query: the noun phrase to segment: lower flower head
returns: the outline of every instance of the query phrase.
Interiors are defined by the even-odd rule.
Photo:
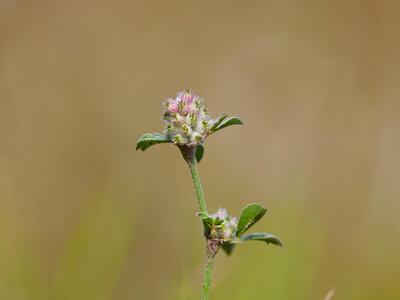
[[[221,240],[224,241],[233,239],[235,236],[237,228],[237,219],[234,217],[229,216],[225,208],[219,208],[216,213],[215,213],[209,216],[213,219],[213,227],[211,231],[213,236],[212,238],[216,238]]]

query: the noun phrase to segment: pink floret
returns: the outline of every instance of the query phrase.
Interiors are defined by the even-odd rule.
[[[215,214],[213,214],[214,219],[215,218],[218,218],[222,220],[224,220],[228,215],[227,210],[223,208],[219,208]]]
[[[177,102],[173,99],[170,99],[168,103],[168,111],[172,113],[177,113],[179,109]]]

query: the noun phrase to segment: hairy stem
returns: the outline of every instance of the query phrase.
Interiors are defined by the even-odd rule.
[[[197,168],[197,164],[195,156],[196,147],[189,147],[181,146],[180,149],[184,158],[188,165],[191,173],[198,202],[200,213],[207,214],[207,207],[201,182],[199,173]],[[219,248],[218,241],[207,239],[207,248],[206,263],[204,272],[204,276],[202,296],[201,300],[208,300],[210,292],[211,281],[215,256]]]
[[[197,197],[200,212],[203,214],[207,214],[207,207],[202,186],[199,174],[196,164],[196,162],[188,162],[188,166],[189,166],[193,181]]]
[[[210,288],[214,262],[215,256],[217,253],[219,249],[219,241],[215,239],[207,239],[207,249],[206,264],[204,274],[203,289],[202,300],[208,300],[209,298]]]
[[[196,147],[181,146],[180,149],[183,156],[189,167],[191,173],[198,202],[200,213],[205,214],[207,214],[207,207],[204,195],[203,187],[202,186],[199,173],[197,168],[197,164],[195,156]]]
[[[210,288],[214,262],[214,257],[212,256],[207,255],[206,264],[204,272],[203,291],[201,300],[208,300],[209,298]]]

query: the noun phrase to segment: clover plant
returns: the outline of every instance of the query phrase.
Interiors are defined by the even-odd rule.
[[[238,219],[229,215],[225,208],[220,208],[214,213],[209,214],[197,166],[204,154],[204,141],[211,135],[224,128],[234,125],[244,125],[239,117],[229,117],[224,114],[213,120],[204,104],[203,99],[187,89],[178,93],[176,97],[165,100],[162,119],[166,122],[162,133],[148,133],[141,136],[137,142],[136,150],[145,150],[152,145],[166,143],[173,144],[179,148],[190,170],[193,181],[199,207],[198,215],[201,219],[204,227],[204,235],[206,242],[206,260],[202,296],[203,300],[209,299],[211,280],[215,256],[221,248],[226,254],[230,255],[237,244],[253,240],[260,241],[279,246],[283,246],[281,240],[272,234],[261,232],[245,234],[253,225],[263,217],[267,210],[258,203],[250,204],[244,207]]]

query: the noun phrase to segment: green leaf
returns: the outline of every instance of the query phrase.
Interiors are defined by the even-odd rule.
[[[231,255],[231,253],[232,253],[234,249],[236,244],[228,242],[224,242],[221,247],[223,250],[227,255]]]
[[[254,233],[250,234],[244,235],[239,239],[242,241],[248,241],[255,240],[264,241],[268,244],[273,244],[282,247],[283,245],[282,241],[277,237],[269,233]]]
[[[196,149],[195,155],[196,157],[197,162],[200,162],[204,154],[204,146],[199,144]]]
[[[171,141],[165,134],[157,133],[147,133],[143,135],[142,135],[137,142],[136,149],[136,150],[140,149],[143,151],[153,145],[163,143],[171,143]]]
[[[218,119],[213,125],[211,128],[211,132],[217,131],[216,130],[216,129],[224,120],[225,119],[227,118],[227,114],[222,114]]]
[[[238,224],[237,233],[236,232],[237,237],[239,237],[260,219],[263,217],[267,210],[260,205],[256,203],[252,204],[250,204],[245,207],[244,208],[241,213]]]
[[[236,125],[243,125],[243,124],[242,120],[238,117],[229,117],[228,119],[226,115],[222,115],[219,120],[212,126],[211,131],[211,132],[215,132],[229,126]]]

